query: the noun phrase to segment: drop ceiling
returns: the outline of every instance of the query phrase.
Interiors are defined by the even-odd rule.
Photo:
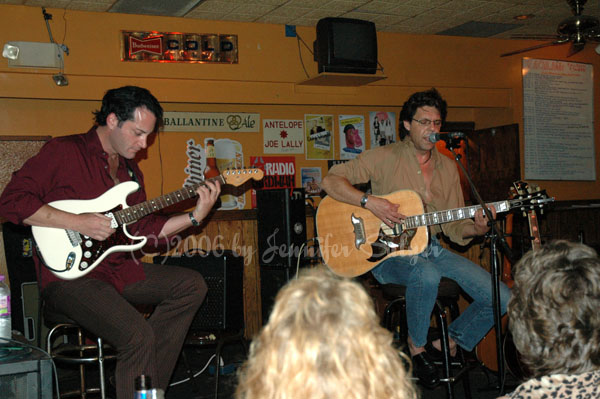
[[[0,3],[97,12],[118,12],[172,16],[197,19],[295,25],[314,27],[319,19],[326,17],[341,17],[362,19],[374,22],[378,31],[417,34],[442,34],[479,37],[510,38],[554,35],[558,24],[564,19],[572,15],[566,0],[199,0],[0,0]],[[584,14],[600,17],[600,0],[591,0],[584,6]],[[515,20],[516,15],[532,15],[528,20]]]

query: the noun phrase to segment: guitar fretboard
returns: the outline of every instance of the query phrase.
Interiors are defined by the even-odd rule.
[[[132,206],[115,212],[114,213],[115,220],[121,225],[134,222],[149,214],[160,210],[183,201],[197,196],[196,190],[201,186],[205,186],[205,182],[201,182],[193,185],[183,187],[180,189],[153,199]],[[213,181],[220,180],[222,185],[227,183],[221,174],[219,176],[208,179],[208,181]]]
[[[419,227],[440,224],[464,219],[473,218],[475,214],[481,208],[480,204],[468,207],[458,208],[412,216],[407,217],[404,221],[405,228],[411,229]],[[486,205],[495,207],[497,213],[508,211],[510,208],[508,201],[500,201]]]

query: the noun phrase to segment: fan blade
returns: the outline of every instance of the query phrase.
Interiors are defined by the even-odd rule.
[[[572,43],[569,49],[569,51],[567,55],[567,57],[570,57],[575,54],[581,51],[585,46],[585,42],[580,42],[578,43]]]
[[[553,42],[545,43],[538,45],[518,50],[502,54],[499,56],[504,57],[509,56],[521,53],[530,51],[541,48],[567,43],[570,40],[567,38],[563,39],[560,39]]]

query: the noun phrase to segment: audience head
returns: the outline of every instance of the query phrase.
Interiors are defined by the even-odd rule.
[[[323,268],[316,268],[292,281],[281,290],[276,298],[274,308],[267,323],[259,335],[252,343],[249,357],[240,374],[240,383],[236,392],[236,399],[296,399],[300,398],[321,399],[341,398],[348,399],[416,399],[414,387],[408,376],[398,350],[393,348],[391,333],[380,326],[372,301],[361,285],[351,280],[337,277]]]
[[[600,368],[600,260],[593,249],[585,245],[560,240],[549,243],[536,251],[529,251],[514,267],[514,285],[508,310],[510,327],[517,350],[521,353],[523,361],[535,376],[555,374],[579,374]]]

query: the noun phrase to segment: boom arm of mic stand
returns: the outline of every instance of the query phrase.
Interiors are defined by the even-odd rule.
[[[464,166],[460,161],[461,156],[454,151],[455,145],[449,141],[446,146],[453,155],[455,160],[463,172],[468,181],[472,191],[477,201],[481,206],[488,220],[488,224],[491,226],[491,230],[488,234],[490,238],[490,259],[492,295],[494,318],[494,326],[496,334],[497,359],[498,367],[499,393],[502,396],[505,392],[505,380],[504,355],[502,344],[501,308],[500,289],[500,274],[497,256],[497,239],[502,236],[501,243],[504,237],[497,228],[496,221],[492,216],[491,212],[480,196],[468,172]],[[504,242],[507,248],[509,246]]]

